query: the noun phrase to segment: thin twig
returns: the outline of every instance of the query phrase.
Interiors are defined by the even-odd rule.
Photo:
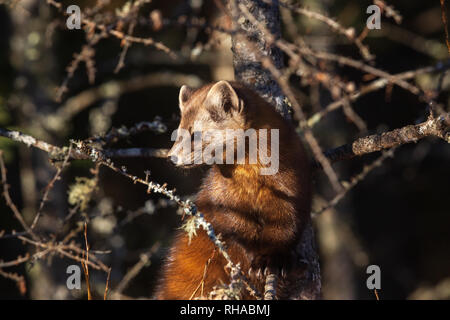
[[[7,182],[7,173],[6,168],[3,157],[3,152],[4,151],[0,150],[0,167],[2,179],[1,181],[3,188],[3,196],[8,206],[12,211],[15,217],[19,222],[26,232],[31,235],[33,239],[38,240],[39,238],[28,225],[24,220],[20,212],[17,207],[12,200],[9,193],[9,186]],[[1,133],[2,128],[0,132]]]

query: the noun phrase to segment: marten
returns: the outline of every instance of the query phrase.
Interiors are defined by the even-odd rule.
[[[250,163],[249,152],[245,151],[243,160],[232,163],[213,163],[200,188],[195,202],[198,210],[213,227],[215,232],[226,245],[226,249],[233,263],[238,263],[252,286],[264,294],[265,274],[269,269],[279,275],[277,299],[287,298],[286,286],[289,280],[289,272],[298,259],[295,248],[310,217],[311,189],[311,171],[307,155],[293,125],[283,118],[274,107],[252,90],[238,82],[219,81],[194,90],[183,85],[179,94],[179,105],[181,112],[181,120],[178,129],[183,129],[193,136],[199,131],[237,129],[255,129],[259,137],[260,129],[278,129],[278,142],[279,163],[276,172],[261,174],[261,170],[269,166],[258,159],[255,163]],[[230,283],[230,272],[226,267],[227,261],[217,249],[201,226],[190,240],[186,231],[179,230],[163,267],[161,279],[155,294],[155,299],[204,299],[218,286]],[[192,163],[195,157],[194,151],[181,153],[179,138],[167,154],[178,167],[192,167],[201,164]],[[255,299],[243,288],[240,299]],[[266,143],[270,153],[274,152],[272,143]],[[245,146],[249,144],[250,138],[245,140]],[[275,135],[268,133],[269,138]]]

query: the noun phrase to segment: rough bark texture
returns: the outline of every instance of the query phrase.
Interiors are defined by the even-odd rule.
[[[269,44],[266,36],[241,13],[238,7],[240,4],[245,5],[249,12],[269,30],[276,39],[281,36],[279,12],[278,1],[240,0],[235,1],[230,0],[230,7],[235,29],[241,28],[244,32],[239,32],[233,35],[232,40],[233,62],[236,79],[252,87],[263,97],[271,103],[276,106],[277,110],[285,117],[289,117],[287,101],[281,89],[278,84],[272,77],[270,72],[262,67],[261,61],[257,57],[254,51],[255,48],[259,50],[260,54],[271,58],[275,66],[279,69],[283,69],[283,57],[280,49]]]
[[[440,138],[450,143],[450,112],[437,117],[430,115],[426,121],[415,125],[410,125],[380,134],[376,134],[360,138],[351,143],[343,145],[334,149],[328,150],[324,153],[330,161],[335,162],[350,159],[354,157],[399,146],[405,144],[415,142],[425,137],[432,136]],[[319,164],[315,163],[315,166],[320,166]]]
[[[239,32],[234,34],[232,40],[233,61],[236,79],[254,88],[263,97],[276,106],[277,110],[285,117],[289,118],[287,101],[281,89],[268,70],[264,69],[253,49],[259,50],[262,55],[270,57],[277,68],[282,70],[283,66],[282,53],[278,48],[271,46],[267,41],[268,37],[261,32],[259,28],[251,23],[239,10],[239,4],[244,5],[250,13],[270,31],[273,37],[277,38],[281,37],[279,10],[278,1],[230,0],[230,7],[235,29],[240,28],[246,32]],[[291,279],[292,283],[291,299],[316,299],[320,298],[321,282],[320,269],[312,225],[307,225],[303,237],[297,248],[301,260],[297,263],[302,266],[299,270],[297,279]]]

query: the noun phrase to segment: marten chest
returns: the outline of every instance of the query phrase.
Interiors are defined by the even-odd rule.
[[[262,179],[255,170],[241,170],[228,177],[213,171],[206,179],[198,196],[197,203],[200,210],[213,225],[216,231],[226,237],[235,239],[242,243],[256,245],[264,242],[267,235],[266,228],[275,224],[281,224],[286,220],[291,221],[295,215],[294,205],[289,196],[274,184]]]

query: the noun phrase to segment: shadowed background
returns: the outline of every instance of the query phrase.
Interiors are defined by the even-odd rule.
[[[70,139],[83,139],[107,132],[112,128],[131,127],[140,121],[152,121],[157,115],[168,128],[166,133],[143,132],[115,143],[113,148],[167,148],[171,147],[170,134],[179,125],[178,92],[181,85],[199,86],[204,83],[234,78],[229,35],[187,25],[185,19],[230,28],[230,23],[224,14],[227,8],[218,1],[152,1],[141,6],[138,14],[140,18],[133,31],[134,35],[159,41],[176,53],[176,59],[163,50],[137,43],[130,46],[124,57],[124,67],[118,67],[125,44],[112,36],[102,38],[83,54],[91,58],[80,62],[69,76],[75,53],[81,53],[86,43],[85,31],[65,29],[65,17],[56,7],[43,1],[0,1],[0,126],[18,130],[59,146],[68,145]],[[315,216],[314,222],[322,272],[323,298],[328,299],[375,299],[374,293],[366,288],[366,266],[373,264],[380,265],[382,275],[380,299],[446,299],[450,297],[449,204],[450,148],[442,141],[431,138],[396,149],[393,157],[385,160],[352,189],[336,206]],[[150,298],[160,266],[175,230],[182,223],[176,207],[159,194],[146,194],[146,189],[106,168],[100,170],[97,185],[85,208],[73,211],[68,194],[73,187],[86,188],[76,177],[91,177],[92,162],[78,159],[66,167],[50,193],[38,226],[50,236],[67,233],[81,222],[88,221],[88,239],[91,247],[111,270],[110,286],[115,298]],[[447,62],[448,54],[439,2],[405,1],[393,3],[403,18],[401,24],[390,18],[382,17],[380,30],[370,31],[363,41],[375,56],[374,66],[393,74]],[[351,104],[353,109],[366,124],[366,128],[359,128],[339,109],[328,114],[312,129],[324,149],[333,148],[372,133],[382,132],[424,121],[428,114],[427,106],[411,93],[397,86],[388,85],[383,89],[369,93]],[[55,170],[43,153],[0,137],[0,147],[4,154],[11,197],[30,224],[40,204],[42,191],[54,175]],[[66,287],[66,268],[74,261],[56,256],[1,270],[25,275],[26,290],[21,290],[14,281],[0,276],[0,297],[4,299],[86,299],[86,289],[69,291]],[[282,8],[283,38],[295,43],[297,34],[311,47],[360,60],[359,49],[318,21]],[[161,158],[113,159],[116,166],[126,165],[127,171],[140,176],[150,169],[150,179],[175,187],[180,195],[193,197],[206,170],[180,171]],[[364,29],[367,17],[366,8],[373,2],[352,0],[335,2],[302,0],[301,4],[335,18],[341,25],[355,28],[357,36]],[[292,75],[290,83],[307,115],[311,116],[337,99],[320,82]],[[348,84],[359,87],[376,79],[360,71],[337,64],[327,64],[322,67]],[[342,181],[349,179],[378,157],[378,153],[333,164]],[[9,261],[34,250],[15,238],[0,238],[0,260]],[[334,195],[326,176],[320,171],[315,176],[315,212]],[[3,199],[0,203],[0,229],[9,234],[14,230],[23,231]],[[437,90],[440,77],[438,73],[424,73],[413,78],[412,82],[425,91]],[[116,17],[125,11],[125,1],[110,1],[93,14]],[[97,297],[102,296],[106,280],[105,272],[91,270],[91,288]],[[448,77],[442,76],[442,92],[435,98],[448,111]],[[139,271],[129,282],[123,283],[131,268],[137,265]],[[75,1],[83,10],[94,5],[92,1]],[[79,233],[74,239],[83,244],[83,234]],[[72,212],[68,225],[60,223]],[[70,115],[59,113],[65,106]],[[69,105],[83,106],[75,111]],[[164,19],[162,28],[158,26],[159,19]]]

